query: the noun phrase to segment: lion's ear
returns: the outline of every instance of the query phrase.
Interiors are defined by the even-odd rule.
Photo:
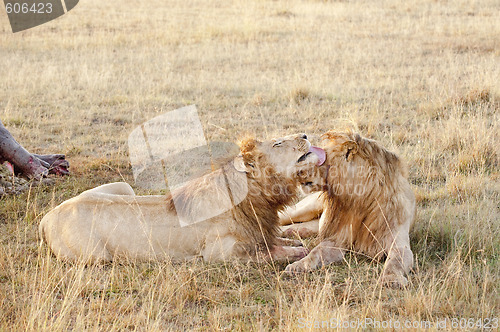
[[[342,144],[342,149],[345,153],[345,157],[347,161],[351,161],[352,160],[354,155],[358,152],[358,145],[355,141],[351,141],[351,140]]]
[[[332,130],[331,130],[327,132],[322,134],[320,137],[321,139],[326,140],[328,139],[332,139],[333,135],[334,137],[336,133]]]
[[[246,173],[247,172],[249,171],[247,165],[246,165],[242,155],[238,155],[238,156],[234,158],[233,163],[234,166],[237,171]]]

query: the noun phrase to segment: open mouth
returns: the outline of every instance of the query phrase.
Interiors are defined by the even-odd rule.
[[[309,155],[314,154],[316,155],[318,159],[317,166],[320,166],[325,162],[326,158],[326,153],[323,149],[311,145],[309,148],[309,151],[300,157],[297,161],[299,163],[305,161],[308,157]]]
[[[313,153],[311,152],[307,152],[307,153],[301,156],[297,161],[299,163],[305,161],[307,157],[311,154]]]

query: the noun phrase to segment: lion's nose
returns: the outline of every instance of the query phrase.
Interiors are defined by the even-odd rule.
[[[307,139],[307,135],[305,134],[301,134],[301,138],[303,139]]]

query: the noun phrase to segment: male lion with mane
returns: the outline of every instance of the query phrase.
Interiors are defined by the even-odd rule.
[[[415,214],[415,199],[414,194],[407,180],[407,170],[399,158],[393,153],[388,151],[375,141],[361,137],[358,133],[331,132],[325,133],[327,159],[324,165],[311,170],[301,170],[298,174],[303,187],[312,191],[322,191],[321,195],[313,194],[290,209],[288,215],[297,221],[310,220],[320,213],[319,229],[320,243],[304,258],[287,266],[286,271],[292,273],[312,270],[328,264],[343,261],[345,250],[353,250],[379,260],[386,257],[382,278],[383,283],[399,287],[406,286],[408,282],[405,276],[413,266],[413,254],[410,248],[409,237],[409,229]]]
[[[160,259],[182,260],[200,256],[207,261],[218,261],[230,259],[240,259],[244,261],[258,261],[263,260],[294,261],[307,255],[305,248],[285,246],[285,239],[280,240],[277,236],[279,231],[278,212],[296,199],[298,181],[295,175],[299,167],[308,169],[324,162],[324,151],[311,145],[303,133],[263,142],[252,139],[244,140],[240,145],[240,154],[218,170],[175,189],[167,196],[136,196],[132,188],[126,183],[116,183],[108,184],[86,191],[56,207],[43,218],[40,225],[40,234],[58,258],[68,260],[83,260],[87,262],[105,262],[120,257],[143,260]],[[191,217],[195,222],[181,224],[181,218]]]

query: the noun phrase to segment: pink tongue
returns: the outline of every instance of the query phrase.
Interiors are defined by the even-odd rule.
[[[309,152],[311,152],[317,155],[318,159],[318,161],[317,165],[320,166],[325,162],[326,158],[326,153],[323,149],[311,145],[309,149]]]

